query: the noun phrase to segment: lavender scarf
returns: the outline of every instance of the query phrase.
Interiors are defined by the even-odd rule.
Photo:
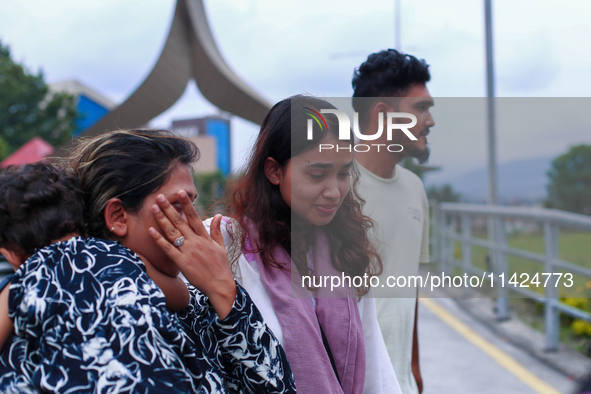
[[[284,269],[278,269],[263,263],[259,254],[250,252],[255,249],[250,241],[258,235],[253,225],[248,232],[252,238],[246,235],[244,255],[249,262],[257,264],[263,283],[271,299],[273,307],[283,330],[285,351],[295,378],[297,392],[303,394],[362,394],[364,385],[366,361],[363,331],[359,312],[353,288],[338,288],[340,298],[315,298],[315,308],[310,290],[301,287],[301,278],[294,267],[292,274],[292,262],[288,253],[279,246],[273,252],[274,258],[283,265]],[[341,273],[332,266],[328,241],[323,232],[318,231],[317,242],[312,254],[312,266],[315,275],[336,275],[340,277]],[[334,359],[341,383],[338,382],[323,343],[319,323],[321,324]]]

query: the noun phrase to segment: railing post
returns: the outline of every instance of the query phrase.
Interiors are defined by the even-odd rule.
[[[461,217],[462,231],[462,268],[463,272],[469,274],[473,271],[471,269],[472,261],[472,220],[471,216],[467,213],[462,213]],[[464,296],[468,296],[470,293],[470,289],[468,284],[466,283],[464,287]]]
[[[448,240],[447,251],[449,259],[448,258],[449,264],[449,275],[453,275],[456,261],[455,256],[455,252],[457,232],[456,232],[458,220],[458,214],[453,214],[450,219],[450,223],[448,233],[450,238]]]
[[[439,209],[439,229],[438,233],[439,239],[438,243],[439,251],[439,268],[440,272],[444,272],[445,268],[446,260],[446,240],[445,238],[447,229],[446,222],[446,215],[443,209]]]
[[[430,232],[429,247],[430,257],[431,263],[435,263],[439,264],[439,251],[440,247],[439,244],[440,238],[440,234],[439,236],[441,226],[439,212],[439,203],[434,200],[429,200],[429,205],[431,210],[430,225],[431,234]]]
[[[558,289],[556,285],[556,276],[552,275],[545,288],[545,295],[546,299],[545,310],[545,323],[546,345],[546,350],[550,351],[558,349],[559,341],[559,313],[556,307],[558,300]],[[554,262],[558,257],[558,226],[548,220],[544,222],[545,256],[545,273],[554,273]]]
[[[493,218],[493,227],[495,232],[494,243],[494,249],[492,253],[494,257],[494,263],[496,274],[505,273],[505,279],[509,276],[508,268],[507,253],[506,254],[507,241],[504,218],[498,216]],[[497,319],[501,321],[509,319],[508,297],[507,299],[508,291],[507,287],[502,287],[500,283],[497,287]]]

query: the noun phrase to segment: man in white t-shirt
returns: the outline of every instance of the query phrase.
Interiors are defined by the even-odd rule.
[[[376,224],[373,237],[385,267],[379,281],[383,284],[389,276],[400,276],[417,275],[420,262],[429,262],[428,236],[429,232],[429,207],[423,184],[419,177],[398,164],[406,157],[416,157],[421,164],[428,159],[427,135],[434,122],[429,110],[433,105],[433,100],[425,84],[430,80],[429,66],[422,60],[391,49],[372,54],[355,72],[353,79],[353,107],[359,114],[359,127],[362,134],[369,136],[382,128],[381,136],[371,141],[359,141],[371,147],[368,152],[355,154],[362,175],[358,187],[360,195],[366,202],[364,213],[372,218]],[[408,298],[375,298],[380,327],[402,390],[404,394],[416,394],[422,392],[422,379],[419,368],[416,312],[418,307],[414,288]],[[386,113],[410,113],[416,117],[416,125],[406,130],[394,129],[391,133],[387,132],[389,123]],[[389,122],[398,124],[409,123],[409,118],[400,115]]]

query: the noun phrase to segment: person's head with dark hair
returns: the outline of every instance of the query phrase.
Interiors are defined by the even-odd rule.
[[[0,250],[15,268],[36,252],[35,250],[72,236],[85,234],[84,215],[84,209],[82,198],[77,189],[75,177],[71,173],[48,162],[40,162],[21,166],[9,166],[0,175]]]
[[[253,222],[258,234],[254,252],[260,253],[263,262],[279,268],[281,264],[273,259],[272,250],[279,245],[290,253],[294,262],[300,271],[306,270],[305,254],[313,240],[305,239],[305,234],[314,234],[313,227],[323,227],[331,246],[332,262],[336,269],[351,275],[375,274],[381,272],[381,261],[366,236],[372,221],[361,213],[361,200],[356,193],[357,174],[350,149],[353,141],[338,140],[338,120],[334,115],[320,116],[320,109],[335,108],[326,101],[306,96],[293,96],[274,105],[265,118],[244,175],[233,186],[226,211],[246,228]],[[308,140],[307,125],[312,118],[312,138]],[[332,145],[333,149],[319,150],[320,144]]]
[[[392,49],[388,49],[369,55],[366,61],[357,68],[354,73],[352,84],[354,91],[353,97],[389,97],[396,96],[401,97],[405,95],[412,85],[425,85],[430,79],[429,65],[422,59],[418,59],[411,55],[402,53]],[[362,112],[360,108],[355,107],[356,112]]]
[[[319,145],[321,141],[337,140],[338,125],[332,117],[326,117],[329,126],[322,129],[315,122],[313,130],[313,138],[308,140],[306,131],[308,115],[313,110],[318,111],[322,108],[335,108],[328,103],[313,97],[301,96],[295,96],[279,102],[271,109],[263,121],[257,141],[251,156],[246,174],[238,182],[237,189],[242,191],[234,195],[235,199],[240,200],[243,193],[247,191],[257,195],[256,200],[242,206],[248,212],[241,212],[241,217],[246,215],[253,220],[267,216],[267,212],[258,209],[259,204],[272,208],[277,214],[278,222],[284,226],[283,230],[289,232],[290,221],[291,217],[289,203],[290,196],[285,187],[291,186],[291,182],[284,182],[281,187],[279,175],[269,176],[270,171],[285,171],[292,158]],[[340,143],[350,145],[352,141]],[[330,221],[331,216],[324,219]],[[345,158],[351,155],[343,154]],[[232,203],[234,209],[236,205]]]
[[[159,228],[153,216],[151,209],[155,203],[157,194],[164,194],[173,205],[182,213],[178,201],[177,191],[183,190],[194,200],[196,196],[196,190],[193,182],[191,164],[199,158],[199,152],[196,146],[188,140],[163,130],[121,130],[103,134],[93,138],[81,140],[71,157],[71,165],[78,176],[80,189],[83,194],[86,207],[86,220],[89,236],[119,240],[122,244],[147,259],[161,272],[173,276],[178,275],[178,269],[153,240],[148,231],[149,227]]]
[[[393,156],[401,158],[407,156],[416,157],[421,163],[427,161],[429,154],[426,138],[434,122],[428,110],[433,104],[433,100],[426,86],[430,79],[429,65],[422,59],[420,60],[411,55],[402,53],[393,49],[388,49],[369,55],[366,61],[355,70],[352,81],[352,86],[354,91],[352,102],[354,110],[359,113],[359,121],[361,130],[366,130],[363,134],[374,134],[379,127],[379,118],[389,112],[402,112],[411,113],[417,117],[417,125],[409,129],[417,140],[413,140],[399,130],[394,130],[392,141],[385,141],[385,131],[383,140],[375,142],[390,144],[394,143],[403,147],[402,152],[396,152]],[[409,123],[408,119],[400,118],[395,123]],[[382,122],[384,129],[386,129],[386,121]]]

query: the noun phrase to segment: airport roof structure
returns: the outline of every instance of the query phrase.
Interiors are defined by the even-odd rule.
[[[85,137],[98,135],[110,130],[141,127],[176,103],[183,93],[190,80],[194,79],[199,90],[206,99],[222,110],[255,123],[260,124],[271,107],[270,103],[244,83],[228,66],[221,55],[214,41],[207,19],[202,0],[177,0],[173,18],[168,36],[159,58],[151,72],[137,89],[119,106],[80,134]],[[72,141],[56,150],[55,156],[66,156]]]

